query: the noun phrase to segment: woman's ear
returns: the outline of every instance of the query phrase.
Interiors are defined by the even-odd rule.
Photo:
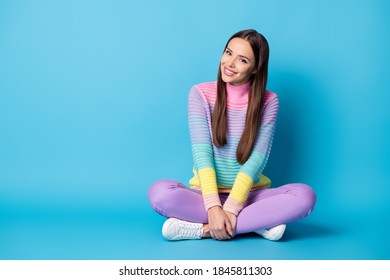
[[[250,73],[252,74],[256,74],[258,69],[256,69],[255,65],[253,68],[255,69]]]

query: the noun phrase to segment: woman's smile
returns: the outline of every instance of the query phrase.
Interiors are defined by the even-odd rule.
[[[236,74],[238,73],[231,70],[226,67],[224,67],[224,74],[228,76],[232,76]]]

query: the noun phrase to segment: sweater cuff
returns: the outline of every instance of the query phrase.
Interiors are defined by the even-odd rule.
[[[237,216],[242,209],[243,207],[244,206],[232,198],[230,197],[228,197],[223,206],[223,210],[228,212],[232,213]]]
[[[217,206],[223,207],[220,201],[219,195],[217,194],[208,194],[203,196],[203,200],[206,212],[212,207]]]

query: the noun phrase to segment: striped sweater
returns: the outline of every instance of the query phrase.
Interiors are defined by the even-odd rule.
[[[194,162],[194,176],[190,181],[190,187],[201,189],[206,210],[217,205],[236,215],[241,211],[251,189],[254,188],[269,187],[271,182],[267,177],[261,174],[266,164],[271,149],[278,109],[278,99],[275,93],[266,90],[266,97],[258,136],[253,149],[247,161],[242,165],[236,160],[236,150],[244,128],[248,102],[249,83],[237,86],[232,85],[227,83],[227,144],[221,147],[215,146],[212,141],[211,119],[217,95],[217,82],[208,82],[191,87],[188,99],[188,117],[192,151]],[[223,206],[217,193],[226,191],[230,193]]]

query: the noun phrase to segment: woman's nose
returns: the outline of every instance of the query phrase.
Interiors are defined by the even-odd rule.
[[[228,62],[229,67],[234,68],[235,64],[235,59],[233,58],[231,58]]]

